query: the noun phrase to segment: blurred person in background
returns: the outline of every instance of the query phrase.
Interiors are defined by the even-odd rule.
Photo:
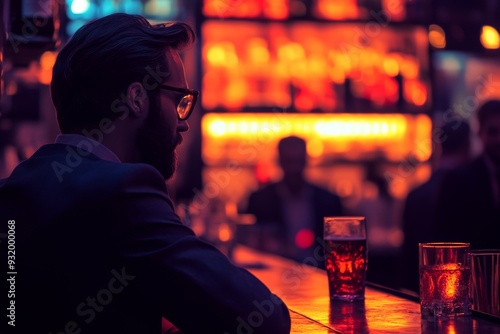
[[[252,230],[254,239],[258,243],[252,245],[263,250],[273,252],[300,262],[306,261],[311,265],[324,266],[322,259],[322,247],[318,240],[323,238],[323,217],[342,215],[343,210],[340,198],[337,195],[307,181],[304,172],[308,162],[305,139],[293,136],[280,139],[278,146],[278,160],[283,176],[281,180],[270,184],[250,195],[246,212],[256,216],[256,224]]]
[[[482,144],[482,151],[480,155],[463,167],[447,174],[443,180],[441,193],[438,200],[437,221],[437,227],[438,239],[446,241],[471,242],[471,249],[500,248],[500,239],[498,233],[500,226],[500,100],[489,100],[481,105],[477,110],[476,115],[479,127],[478,136]]]
[[[43,146],[31,157],[18,165],[9,177],[0,181],[0,234],[15,230],[16,260],[12,271],[19,271],[16,282],[16,329],[20,333],[156,333],[167,332],[200,333],[289,333],[290,317],[286,306],[261,282],[247,271],[235,266],[216,248],[196,237],[191,229],[183,225],[175,212],[165,184],[176,169],[176,148],[182,141],[182,133],[188,130],[187,120],[194,107],[198,92],[187,87],[183,63],[178,51],[193,41],[194,33],[190,27],[182,23],[152,25],[140,15],[114,14],[85,24],[61,50],[54,65],[51,91],[61,133],[55,143]],[[258,326],[248,318],[256,312],[265,312]]]
[[[365,163],[365,179],[363,183],[363,190],[361,199],[353,211],[355,215],[366,216],[367,228],[367,243],[369,251],[368,256],[369,269],[366,275],[368,281],[390,287],[397,287],[399,278],[396,272],[398,256],[402,242],[402,230],[399,217],[401,208],[401,203],[392,193],[384,173],[386,169],[383,160],[379,158]]]
[[[452,171],[467,164],[470,160],[470,126],[458,118],[443,125],[436,134],[435,140],[438,144],[436,150],[437,162],[429,180],[410,191],[405,201],[403,216],[404,242],[400,260],[401,278],[401,287],[417,292],[419,291],[418,256],[418,243],[423,242],[439,241],[436,237],[436,219],[438,199],[445,176]]]

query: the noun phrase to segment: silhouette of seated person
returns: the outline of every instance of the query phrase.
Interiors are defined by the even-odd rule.
[[[307,159],[306,142],[302,138],[291,136],[280,140],[278,144],[279,165],[284,175],[280,181],[269,184],[263,188],[251,194],[248,201],[247,213],[255,215],[257,221],[253,232],[258,234],[258,242],[257,247],[301,262],[320,267],[324,265],[322,260],[323,216],[337,216],[342,214],[342,205],[338,196],[305,180],[304,171],[308,163]]]
[[[417,292],[419,288],[418,259],[418,243],[436,241],[436,213],[439,193],[445,176],[451,171],[468,163],[470,158],[470,127],[467,123],[458,119],[448,122],[441,127],[436,129],[433,140],[437,144],[435,152],[436,159],[435,168],[427,181],[410,191],[405,201],[402,220],[403,220],[404,242],[401,255],[401,282],[401,287]]]
[[[476,114],[479,126],[478,133],[482,146],[481,154],[465,166],[447,174],[444,178],[437,211],[437,231],[439,239],[446,241],[471,242],[471,249],[500,248],[500,240],[498,232],[500,228],[500,100],[489,100],[480,106]]]

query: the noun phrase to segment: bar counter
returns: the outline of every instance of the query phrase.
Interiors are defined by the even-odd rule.
[[[245,267],[263,282],[288,305],[292,321],[292,333],[350,333],[354,334],[371,333],[475,333],[500,334],[500,321],[495,318],[488,319],[477,315],[446,320],[431,320],[421,319],[419,303],[412,298],[396,291],[371,286],[367,286],[365,294],[365,301],[357,302],[334,302],[330,303],[329,298],[327,276],[326,271],[269,254],[261,253],[246,247],[239,246],[235,249],[233,258],[236,264]]]

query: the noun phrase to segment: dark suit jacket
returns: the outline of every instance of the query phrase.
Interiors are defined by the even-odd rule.
[[[15,220],[16,252],[16,328],[19,333],[58,333],[62,332],[101,333],[160,333],[162,315],[186,333],[232,333],[253,329],[255,333],[289,333],[290,320],[287,307],[259,281],[245,270],[236,267],[218,250],[195,237],[194,233],[180,221],[167,194],[165,183],[159,172],[149,165],[111,162],[102,160],[91,154],[82,157],[81,161],[69,159],[65,144],[50,144],[42,147],[29,159],[20,164],[7,179],[0,181],[0,233],[7,233],[7,220]],[[54,162],[71,168],[60,183],[53,169]],[[1,254],[8,254],[5,246]]]
[[[500,207],[495,205],[492,190],[492,182],[484,158],[480,156],[465,167],[446,175],[443,182],[437,208],[437,238],[443,241],[471,242],[471,249],[500,248],[500,237],[498,233],[500,226]]]
[[[284,239],[287,234],[287,228],[284,216],[283,202],[278,189],[279,183],[273,183],[251,194],[248,201],[247,212],[255,215],[257,224],[275,224],[279,229],[281,235]],[[310,200],[313,210],[313,215],[311,218],[313,222],[315,238],[323,238],[323,218],[329,216],[338,216],[342,215],[342,206],[340,198],[336,195],[329,192],[313,184],[308,183],[307,185],[311,190],[312,194]],[[318,246],[317,241],[313,245]]]

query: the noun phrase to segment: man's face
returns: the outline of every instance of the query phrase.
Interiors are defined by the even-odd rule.
[[[298,178],[300,179],[306,166],[306,154],[303,149],[292,147],[284,147],[280,153],[279,159],[281,167],[286,178]]]
[[[500,165],[500,115],[491,115],[485,122],[481,129],[479,134],[481,139],[486,153],[495,164]]]
[[[175,149],[182,141],[181,132],[186,132],[189,128],[187,122],[178,120],[175,92],[160,90],[150,100],[150,104],[149,113],[138,135],[138,143],[139,149],[142,155],[142,161],[152,165],[157,168],[165,179],[169,179],[174,174],[177,163],[177,155]],[[177,52],[169,49],[166,53],[169,75],[161,84],[182,88],[187,88],[187,83],[185,77],[183,64]]]

